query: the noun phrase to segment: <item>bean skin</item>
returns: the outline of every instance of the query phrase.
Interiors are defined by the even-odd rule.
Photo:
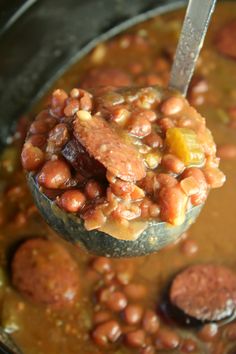
[[[141,350],[140,354],[155,354],[156,352],[154,347],[150,345],[148,345],[148,346],[142,349]]]
[[[111,260],[105,257],[98,257],[93,261],[92,266],[94,270],[101,274],[104,274],[110,272],[112,268]]]
[[[100,185],[97,181],[91,180],[89,181],[88,181],[85,187],[85,193],[89,199],[95,199],[101,197],[102,193],[103,193],[102,189]]]
[[[221,158],[227,160],[235,160],[236,158],[236,145],[234,144],[226,144],[219,146],[217,150],[217,155]]]
[[[195,341],[190,338],[186,338],[183,342],[181,346],[181,352],[186,353],[191,353],[196,351],[197,347],[197,345]]]
[[[115,312],[119,312],[123,310],[124,310],[127,305],[127,299],[125,295],[121,292],[120,291],[116,291],[114,292],[113,292],[111,297],[109,297],[107,302],[106,303],[107,307],[111,310]]]
[[[143,328],[147,333],[152,334],[156,333],[160,326],[160,322],[158,317],[154,311],[150,310],[146,310],[144,314],[143,321],[142,319],[142,324]]]
[[[226,178],[223,172],[218,169],[219,168],[208,167],[204,169],[204,174],[207,182],[211,187],[212,188],[218,188],[222,186],[225,182]]]
[[[155,148],[162,147],[163,145],[163,140],[157,133],[153,132],[152,131],[149,135],[144,138],[144,143],[153,148]]]
[[[41,166],[44,161],[44,154],[41,149],[28,143],[26,143],[22,151],[21,157],[23,168],[28,171],[35,171]]]
[[[198,337],[205,342],[209,342],[213,341],[216,336],[217,336],[218,332],[218,327],[216,323],[208,323],[210,324],[205,324],[201,329],[198,334]]]
[[[165,154],[167,155],[163,156],[161,163],[164,168],[169,172],[176,173],[174,174],[178,174],[182,173],[185,167],[184,163],[177,157],[171,154]]]
[[[190,257],[197,253],[198,249],[198,245],[197,245],[196,241],[189,239],[185,239],[187,240],[183,240],[180,246],[181,252],[185,255],[189,257]]]
[[[164,187],[173,187],[177,185],[178,181],[172,176],[164,173],[160,173],[157,177],[157,180],[161,188]]]
[[[28,143],[32,145],[41,149],[43,149],[46,143],[46,136],[45,136],[42,134],[33,134],[35,135],[31,135],[27,140],[27,144]]]
[[[118,179],[115,181],[116,182],[111,184],[111,189],[113,193],[117,196],[122,197],[120,198],[125,198],[131,194],[129,193],[132,193],[134,189],[134,184],[129,182],[126,182]]]
[[[143,313],[143,308],[139,305],[131,304],[127,306],[124,311],[124,318],[127,324],[133,325],[139,323],[141,320]]]
[[[66,143],[69,139],[69,132],[66,124],[62,123],[58,124],[50,131],[48,139],[48,144],[50,144],[57,147],[61,147],[66,144]]]
[[[199,192],[191,196],[191,203],[194,205],[198,205],[204,202],[205,202],[206,199],[208,194],[208,186],[203,172],[198,168],[189,168],[185,170],[181,176],[181,180],[182,179],[190,177],[194,177],[194,178],[197,182],[199,186]]]
[[[162,129],[162,131],[166,132],[169,129],[174,127],[175,125],[174,121],[172,119],[165,117],[167,118],[163,118],[157,121],[158,126]]]
[[[121,329],[118,323],[119,322],[113,321],[115,320],[111,320],[97,326],[93,332],[92,333],[92,337],[95,343],[99,346],[106,347],[109,343],[109,342],[113,343],[117,341],[117,340],[121,335]]]
[[[114,288],[112,287],[106,287],[99,289],[97,292],[97,299],[99,302],[104,303],[108,302],[108,301],[113,295]]]
[[[228,340],[231,341],[235,341],[236,339],[236,323],[232,323],[228,325],[225,331],[225,334]]]
[[[127,297],[132,300],[139,300],[145,298],[145,297],[147,293],[147,288],[143,285],[142,284],[130,283],[124,287],[124,291]]]
[[[64,113],[66,117],[69,117],[74,115],[79,109],[79,101],[77,99],[73,98],[68,98],[67,101],[66,107],[64,109]]]
[[[150,134],[151,132],[151,124],[149,120],[147,118],[143,117],[139,117],[139,118],[131,120],[131,122],[128,127],[128,132],[132,135],[137,137],[142,138]]]
[[[107,311],[99,311],[95,313],[93,317],[93,323],[96,325],[103,323],[111,319],[111,313],[110,313]]]
[[[71,177],[70,169],[68,165],[64,161],[58,160],[52,161],[52,160],[46,162],[41,170],[38,175],[38,180],[39,184],[46,188],[51,189],[57,189],[64,185]]]
[[[161,111],[164,115],[168,116],[169,115],[173,115],[179,113],[182,109],[184,105],[184,102],[182,98],[178,97],[171,97],[166,100],[165,100],[161,106]]]
[[[45,134],[49,132],[55,125],[56,123],[56,119],[50,116],[46,117],[48,118],[42,119],[36,119],[31,125],[29,131],[32,134]]]
[[[145,345],[145,333],[143,330],[139,329],[140,330],[133,331],[126,334],[125,339],[127,345],[133,348],[137,348],[142,347]]]
[[[158,331],[156,340],[155,344],[157,349],[174,349],[178,347],[180,343],[180,339],[177,333],[170,329],[165,329],[163,328]]]
[[[77,212],[81,209],[84,204],[86,200],[86,199],[83,193],[78,190],[69,190],[62,194],[62,195],[60,198],[59,203],[62,208],[68,212]]]
[[[159,196],[160,212],[161,218],[164,222],[165,221],[174,225],[180,225],[184,222],[185,218],[187,202],[188,198],[182,190],[179,185],[177,185],[173,187],[165,187],[161,189]]]
[[[53,116],[58,117],[62,117],[64,113],[64,109],[66,104],[66,101],[68,97],[67,93],[63,90],[62,89],[58,89],[53,92],[51,100],[51,108],[50,112]]]

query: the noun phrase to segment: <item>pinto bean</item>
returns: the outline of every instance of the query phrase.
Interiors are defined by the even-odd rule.
[[[144,143],[153,148],[155,148],[162,147],[163,145],[163,140],[157,133],[153,132],[151,133],[143,139]]]
[[[123,198],[125,198],[131,194],[134,190],[135,185],[133,183],[127,182],[118,179],[115,181],[116,182],[111,184],[111,191],[117,196]]]
[[[173,187],[165,187],[161,189],[159,196],[160,212],[161,218],[164,222],[165,221],[174,225],[180,225],[184,222],[185,218],[187,203],[188,199],[186,195],[182,190],[179,185],[177,185]]]
[[[198,205],[204,202],[205,202],[206,199],[208,194],[208,186],[203,172],[198,168],[196,168],[192,167],[185,170],[181,176],[181,180],[182,179],[190,177],[193,177],[196,181],[199,187],[199,191],[193,195],[191,197],[191,203],[194,205]]]
[[[128,324],[132,325],[136,324],[140,322],[143,314],[143,308],[139,305],[131,304],[127,306],[124,311],[124,318],[125,320]]]
[[[130,134],[137,137],[142,138],[150,134],[151,132],[151,124],[149,120],[147,118],[143,117],[136,117],[132,119],[131,120],[129,124],[128,129],[129,134]]]
[[[174,331],[170,329],[165,328],[161,328],[157,333],[157,336],[155,344],[157,349],[174,349],[178,347],[180,343],[180,339],[177,333]]]
[[[98,273],[103,274],[110,272],[112,268],[112,265],[110,259],[103,257],[99,257],[95,258],[92,264],[93,269],[97,271]]]
[[[124,310],[124,309],[127,305],[127,299],[125,295],[122,292],[116,291],[114,292],[113,292],[111,297],[108,300],[106,304],[109,309],[115,312],[118,312]]]
[[[66,124],[62,123],[58,124],[49,132],[49,135],[47,145],[47,151],[52,153],[57,150],[57,149],[62,147],[66,144],[69,139],[69,132]]]
[[[95,313],[93,317],[93,322],[95,325],[103,323],[111,319],[111,313],[107,311],[99,311]]]
[[[48,114],[46,111],[45,116],[42,115],[45,113],[41,112],[40,118],[36,119],[31,125],[29,131],[32,134],[45,134],[49,132],[55,125],[56,123],[56,119]]]
[[[145,298],[145,297],[147,293],[147,289],[144,285],[136,283],[130,283],[124,287],[124,291],[127,297],[132,300],[139,300]]]
[[[190,239],[186,239],[185,241],[184,239],[180,246],[181,252],[185,255],[189,257],[192,256],[197,253],[198,249],[198,245],[197,245],[196,241]]]
[[[94,180],[91,180],[87,182],[85,188],[85,193],[89,199],[95,199],[101,197],[103,193],[103,190],[101,186],[98,182]]]
[[[175,155],[169,154],[167,154],[163,156],[161,163],[164,168],[169,172],[176,173],[174,174],[179,174],[184,171],[185,166],[183,162],[177,157]]]
[[[46,136],[43,134],[33,134],[35,135],[31,135],[27,140],[27,143],[32,144],[34,146],[39,148],[43,150],[45,146],[46,142]]]
[[[211,342],[217,336],[218,332],[218,325],[215,323],[208,323],[210,324],[205,324],[198,333],[198,337],[204,341],[205,342]]]
[[[156,333],[160,326],[160,322],[158,317],[154,311],[150,310],[146,310],[143,317],[142,324],[142,325],[144,329],[147,333],[152,334]]]
[[[68,97],[67,93],[63,90],[62,89],[58,89],[53,92],[51,100],[51,105],[50,114],[51,112],[53,116],[58,117],[62,117],[64,113],[64,109],[66,104],[66,101]]]
[[[160,188],[165,187],[173,187],[177,185],[178,181],[172,176],[164,173],[160,173],[157,177],[157,181],[159,184]]]
[[[225,183],[226,179],[224,173],[217,168],[209,167],[208,167],[204,169],[204,174],[207,182],[211,187],[212,188],[218,188],[222,186]]]
[[[116,342],[121,335],[121,330],[120,326],[117,321],[111,320],[109,321],[108,321],[98,325],[92,333],[92,337],[94,341],[98,346],[102,346],[102,347],[106,346],[110,343],[112,343]]]
[[[145,332],[141,329],[140,329],[127,333],[125,338],[126,342],[127,345],[133,348],[137,348],[142,347],[145,345]]]
[[[25,143],[24,147],[21,154],[21,159],[24,170],[25,169],[28,171],[35,171],[43,164],[44,160],[44,154],[41,149],[29,143]]]
[[[180,97],[171,97],[167,99],[162,103],[161,108],[162,113],[167,116],[176,114],[180,112],[183,108],[184,104],[184,100]]]
[[[80,105],[79,107],[79,101],[75,98],[68,98],[66,102],[66,105],[64,109],[64,113],[66,117],[70,117],[74,115],[79,109]]]
[[[175,125],[175,123],[173,119],[167,117],[165,118],[159,119],[157,122],[158,126],[160,127],[163,132],[165,132],[169,129],[174,127]]]
[[[217,154],[219,157],[223,159],[236,160],[236,144],[226,144],[219,146],[217,150]]]
[[[86,200],[86,199],[83,193],[78,190],[70,190],[63,193],[58,202],[61,207],[68,212],[78,212],[84,204]]]
[[[46,162],[41,170],[38,175],[38,180],[39,184],[49,189],[57,189],[62,187],[71,177],[70,169],[66,162],[59,160],[54,160],[56,161],[51,160]]]

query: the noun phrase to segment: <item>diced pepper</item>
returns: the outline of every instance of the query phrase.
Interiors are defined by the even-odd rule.
[[[188,128],[178,128],[174,127],[167,130],[166,137],[166,144],[170,152],[177,156],[183,161],[186,166],[198,165],[202,165],[204,161],[205,157],[203,148],[199,141],[198,137],[194,131]]]

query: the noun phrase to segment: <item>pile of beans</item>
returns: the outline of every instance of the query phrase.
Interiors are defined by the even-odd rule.
[[[138,283],[133,280],[133,272],[132,268],[116,269],[109,259],[100,257],[94,259],[90,265],[90,270],[99,274],[99,278],[94,288],[93,327],[91,334],[93,340],[100,348],[108,348],[117,343],[122,342],[125,346],[135,349],[141,354],[153,354],[157,352],[165,350],[178,349],[182,352],[187,353],[195,352],[198,348],[198,343],[190,338],[182,338],[174,328],[167,327],[160,317],[157,312],[145,305],[145,299],[148,295],[148,288],[141,283]]]
[[[156,87],[112,89],[108,87],[101,87],[88,92],[83,89],[73,88],[69,95],[64,91],[59,89],[53,92],[49,106],[37,115],[30,127],[22,152],[22,162],[25,169],[34,173],[37,181],[43,192],[67,212],[76,214],[83,219],[86,230],[100,229],[106,230],[106,226],[112,223],[115,230],[118,224],[127,227],[136,220],[147,220],[152,219],[165,221],[174,225],[183,224],[188,208],[203,203],[206,199],[210,189],[221,187],[225,180],[225,176],[218,168],[219,160],[216,156],[216,148],[210,131],[206,128],[205,119],[192,108],[185,99],[176,93]],[[133,234],[133,240],[140,234]],[[111,234],[119,238],[115,231]]]

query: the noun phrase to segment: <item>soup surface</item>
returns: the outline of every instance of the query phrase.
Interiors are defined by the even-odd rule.
[[[163,353],[167,350],[174,353],[194,353],[205,354],[236,353],[236,324],[233,320],[228,324],[203,324],[184,317],[182,313],[175,314],[170,308],[167,294],[170,283],[176,274],[190,265],[208,263],[227,266],[236,273],[235,240],[236,220],[235,216],[236,182],[236,65],[231,50],[222,52],[222,47],[219,43],[219,31],[225,24],[236,20],[236,2],[225,2],[217,5],[189,92],[189,100],[207,120],[207,124],[212,131],[218,146],[218,153],[222,158],[221,167],[227,177],[227,181],[221,189],[211,192],[203,211],[197,222],[179,243],[152,255],[135,259],[109,260],[94,257],[64,242],[46,225],[33,204],[20,163],[20,153],[29,121],[29,116],[20,118],[16,132],[1,155],[0,184],[0,317],[1,325],[14,339],[25,354],[92,354],[125,354],[138,353],[142,354]],[[79,85],[84,88],[99,84],[118,86],[127,85],[167,85],[173,55],[181,27],[184,11],[176,11],[155,18],[136,26],[106,43],[100,44],[85,58],[70,68],[66,74],[57,81],[54,86],[68,90]],[[12,284],[11,261],[15,251],[24,240],[42,237],[64,246],[77,265],[78,299],[68,306],[52,306],[48,304],[40,304],[20,294]],[[62,267],[55,267],[55,272]]]

